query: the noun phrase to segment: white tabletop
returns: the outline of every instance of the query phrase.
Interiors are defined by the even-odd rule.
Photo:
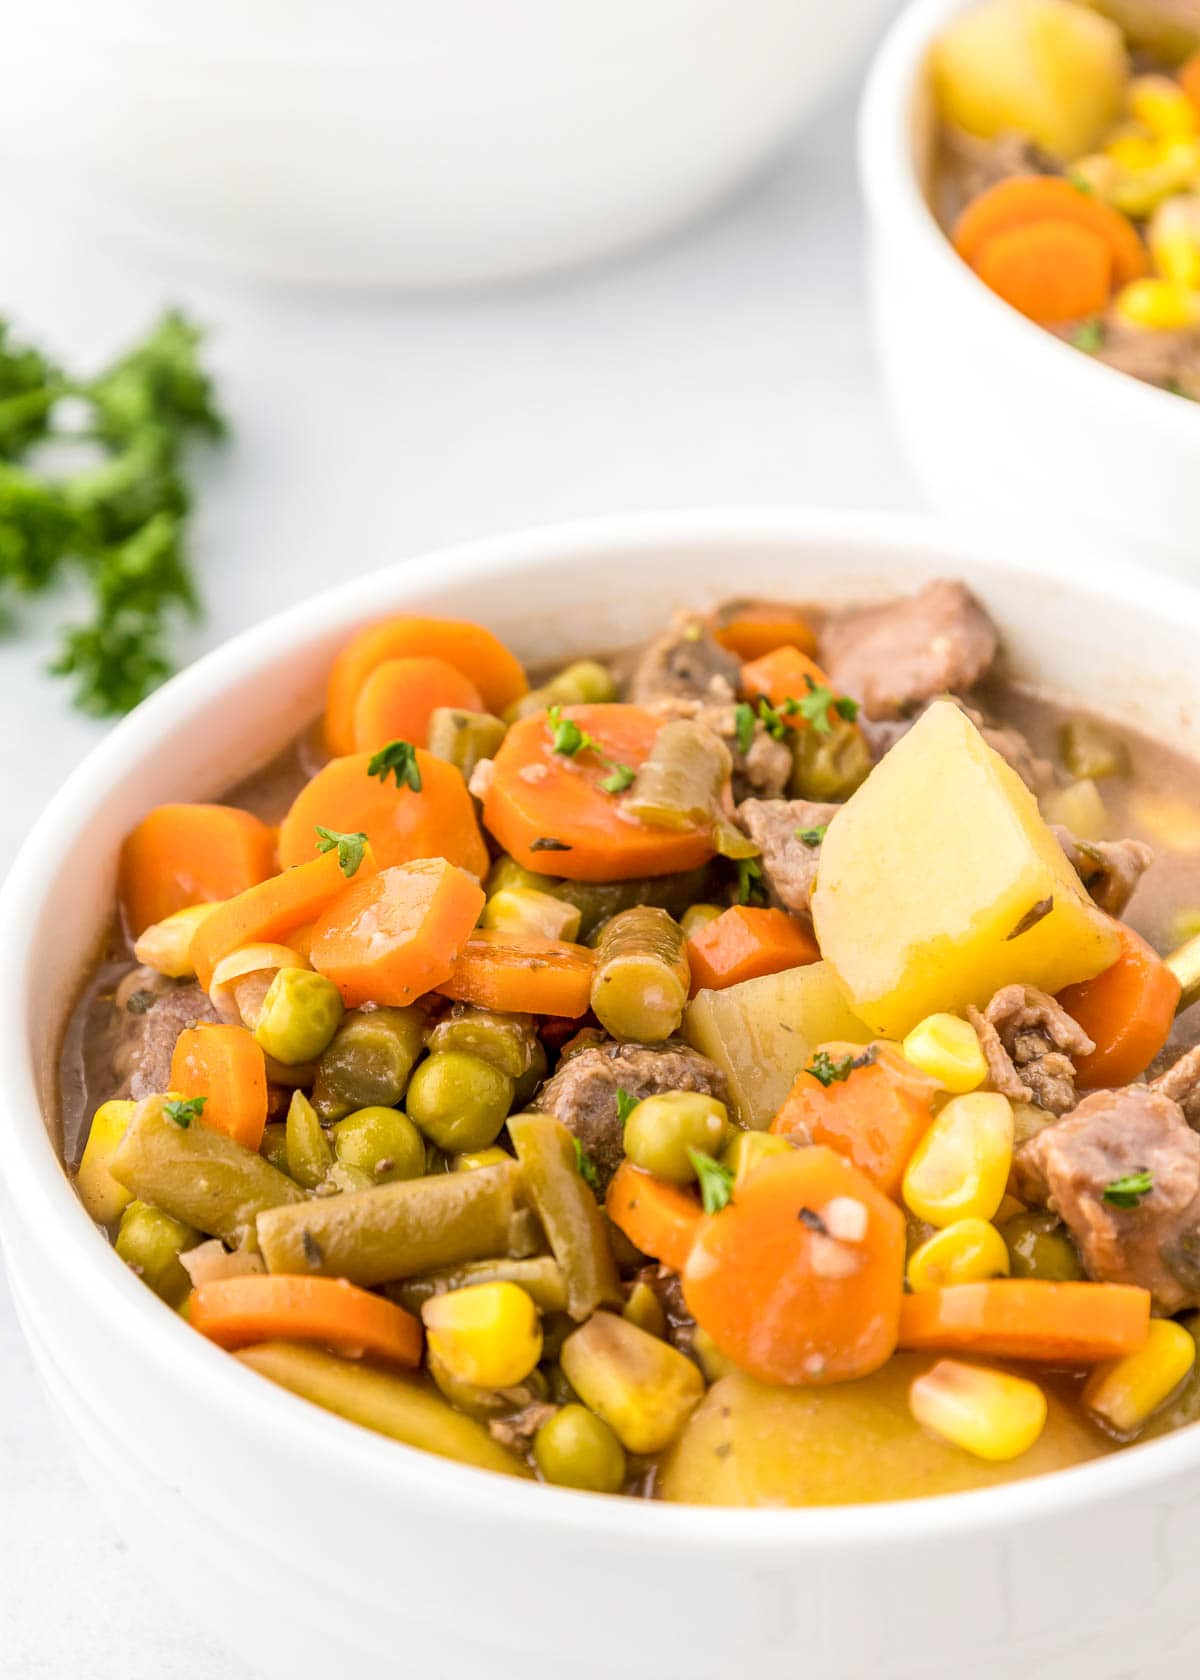
[[[913,508],[920,504],[889,427],[865,322],[850,100],[844,100],[764,178],[702,227],[619,266],[499,295],[411,304],[245,288],[110,244],[22,186],[0,179],[5,254],[0,308],[33,337],[88,365],[137,334],[165,301],[177,301],[217,328],[211,350],[236,436],[204,469],[196,555],[210,612],[189,645],[197,651],[330,582],[428,547],[501,529],[638,508],[754,502]],[[0,1272],[0,1675],[6,1680],[195,1680],[245,1680],[244,1666],[222,1654],[215,1636],[184,1621],[130,1558],[81,1485],[33,1378]],[[101,730],[69,709],[61,687],[40,676],[60,602],[37,608],[40,636],[0,645],[0,869],[6,866],[28,821]]]

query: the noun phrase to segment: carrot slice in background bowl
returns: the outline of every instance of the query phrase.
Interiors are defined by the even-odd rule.
[[[118,873],[118,891],[125,922],[135,938],[152,924],[190,905],[229,899],[269,876],[275,869],[275,831],[248,812],[221,804],[180,803],[157,806],[127,836],[121,848]]]
[[[1113,287],[1113,255],[1108,243],[1094,231],[1066,220],[1046,219],[996,233],[984,243],[973,265],[976,274],[994,293],[1031,320],[1046,326],[1101,313],[1107,306]]]
[[[714,849],[709,827],[655,828],[632,817],[623,807],[620,796],[601,787],[617,763],[636,771],[650,754],[664,721],[639,706],[616,703],[566,707],[561,712],[595,742],[599,751],[582,751],[571,757],[554,752],[552,731],[543,712],[514,723],[497,754],[483,807],[485,825],[505,850],[526,868],[574,880],[605,881],[676,873],[699,866],[711,857]]]
[[[968,266],[975,268],[988,242],[995,236],[1042,221],[1071,222],[1092,232],[1104,241],[1112,253],[1114,283],[1122,286],[1148,273],[1148,255],[1135,225],[1121,213],[1061,177],[1032,175],[1009,177],[979,195],[964,209],[953,230],[953,245]]]
[[[376,753],[391,740],[402,739],[421,747],[427,746],[430,715],[441,706],[477,712],[485,708],[480,692],[467,676],[444,660],[431,657],[408,657],[386,660],[372,671],[360,688],[353,710],[354,752]]]

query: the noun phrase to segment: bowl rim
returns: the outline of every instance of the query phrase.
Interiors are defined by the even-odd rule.
[[[971,9],[977,0],[909,0],[886,31],[870,64],[859,105],[856,136],[859,182],[873,239],[885,229],[889,240],[903,242],[920,265],[930,287],[948,288],[958,308],[977,311],[980,330],[995,335],[995,351],[1027,368],[1031,380],[1044,382],[1053,372],[1078,405],[1099,412],[1104,423],[1148,430],[1175,445],[1195,450],[1200,433],[1200,406],[1093,359],[1026,318],[988,289],[959,257],[935,217],[914,167],[911,140],[926,59],[938,32],[949,19]]]
[[[161,1382],[208,1394],[214,1416],[269,1453],[283,1442],[308,1458],[334,1461],[343,1475],[394,1493],[400,1503],[418,1498],[454,1505],[474,1523],[524,1523],[567,1545],[571,1534],[621,1543],[646,1563],[668,1545],[685,1551],[724,1548],[740,1556],[866,1547],[991,1532],[1008,1524],[1042,1520],[1055,1511],[1163,1489],[1183,1472],[1200,1470],[1200,1426],[1084,1464],[988,1489],[878,1504],[786,1509],[736,1509],[595,1496],[477,1470],[373,1434],[274,1386],[193,1332],[131,1274],[81,1208],[46,1129],[38,1094],[38,1071],[26,1041],[25,961],[54,874],[57,837],[78,827],[74,813],[131,773],[146,750],[208,701],[224,682],[271,663],[307,636],[397,610],[427,589],[463,590],[480,574],[519,574],[564,556],[634,559],[691,545],[762,543],[845,546],[879,554],[881,569],[948,568],[1031,587],[1048,574],[1031,559],[1004,557],[933,520],[905,515],[814,510],[717,508],[592,520],[511,533],[403,560],[315,595],[225,642],[181,672],[101,740],[63,784],[30,830],[0,892],[0,1065],[7,1069],[6,1103],[0,1104],[1,1210],[16,1292],[23,1297],[26,1261],[66,1270],[80,1304],[106,1326],[114,1358],[123,1344],[154,1365]],[[1132,601],[1164,620],[1200,628],[1200,594],[1171,579],[1101,561],[1073,588],[1108,600],[1114,611]]]

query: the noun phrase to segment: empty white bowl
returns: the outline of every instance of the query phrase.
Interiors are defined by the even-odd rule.
[[[148,806],[163,800],[212,796],[263,761],[320,706],[325,668],[351,627],[375,615],[406,609],[478,617],[529,659],[565,658],[644,637],[672,607],[734,592],[850,599],[905,590],[936,574],[964,576],[1001,623],[1015,671],[1200,747],[1200,594],[1099,568],[1083,583],[969,553],[927,527],[894,519],[743,512],[633,519],[503,538],[388,568],[292,609],[201,660],[119,726],[68,781],[31,834],[0,897],[0,1212],[15,1301],[43,1383],[83,1471],[132,1549],[215,1635],[277,1680],[725,1680],[740,1673],[768,1680],[1117,1680],[1189,1673],[1200,1658],[1200,1428],[1039,1480],[949,1498],[843,1509],[724,1511],[582,1495],[473,1471],[375,1437],[272,1386],[194,1333],[127,1270],[85,1215],[61,1169],[41,1111],[53,1090],[58,1028],[110,914],[119,839]]]
[[[44,0],[7,18],[0,148],[45,170],[99,214],[198,257],[252,273],[302,282],[418,286],[475,283],[528,275],[606,255],[676,226],[723,195],[767,157],[862,49],[892,0],[845,0],[834,12],[814,0],[374,0],[104,0]]]
[[[965,8],[963,0],[914,0],[894,23],[874,61],[862,103],[859,140],[860,173],[870,230],[870,288],[876,334],[898,431],[927,493],[935,507],[1015,544],[1032,540],[1048,562],[1086,569],[1096,556],[1165,569],[1200,578],[1200,406],[1103,366],[1031,323],[989,291],[958,257],[936,222],[926,200],[935,125],[925,66],[930,46],[947,19]]]

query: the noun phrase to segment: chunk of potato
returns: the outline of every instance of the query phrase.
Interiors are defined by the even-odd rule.
[[[634,1454],[661,1452],[673,1440],[704,1393],[704,1382],[698,1367],[677,1349],[622,1317],[598,1311],[563,1343],[560,1358],[563,1372],[580,1398],[610,1426],[625,1448]]]
[[[1091,901],[1039,811],[1035,798],[954,703],[944,700],[931,706],[830,823],[823,845],[813,905],[814,925],[823,956],[836,975],[854,1012],[880,1035],[899,1039],[928,1014],[984,1004],[1002,986],[1016,981],[1054,993],[1111,965],[1120,949],[1112,923]]]
[[[970,133],[988,139],[1015,132],[1029,137],[1047,152],[1066,161],[1094,149],[1120,114],[1130,67],[1118,25],[1070,0],[988,0],[956,17],[946,27],[933,48],[930,64],[941,115]]]
[[[806,1067],[818,1045],[839,1040],[865,1045],[873,1035],[870,1028],[854,1016],[827,964],[818,962],[736,984],[721,990],[701,990],[685,1012],[682,1032],[688,1043],[718,1065],[728,1080],[730,1108],[741,1126],[766,1129],[787,1098],[798,1073]]]
[[[923,1430],[912,1417],[908,1405],[909,1384],[935,1361],[927,1356],[900,1354],[872,1376],[827,1388],[790,1388],[762,1385],[740,1372],[721,1378],[690,1418],[661,1471],[656,1488],[661,1497],[674,1502],[730,1506],[809,1506],[867,1503],[944,1494],[995,1485],[1091,1460],[1109,1450],[1110,1443],[1051,1390],[1048,1419],[1040,1440],[1019,1459],[989,1464]]]

